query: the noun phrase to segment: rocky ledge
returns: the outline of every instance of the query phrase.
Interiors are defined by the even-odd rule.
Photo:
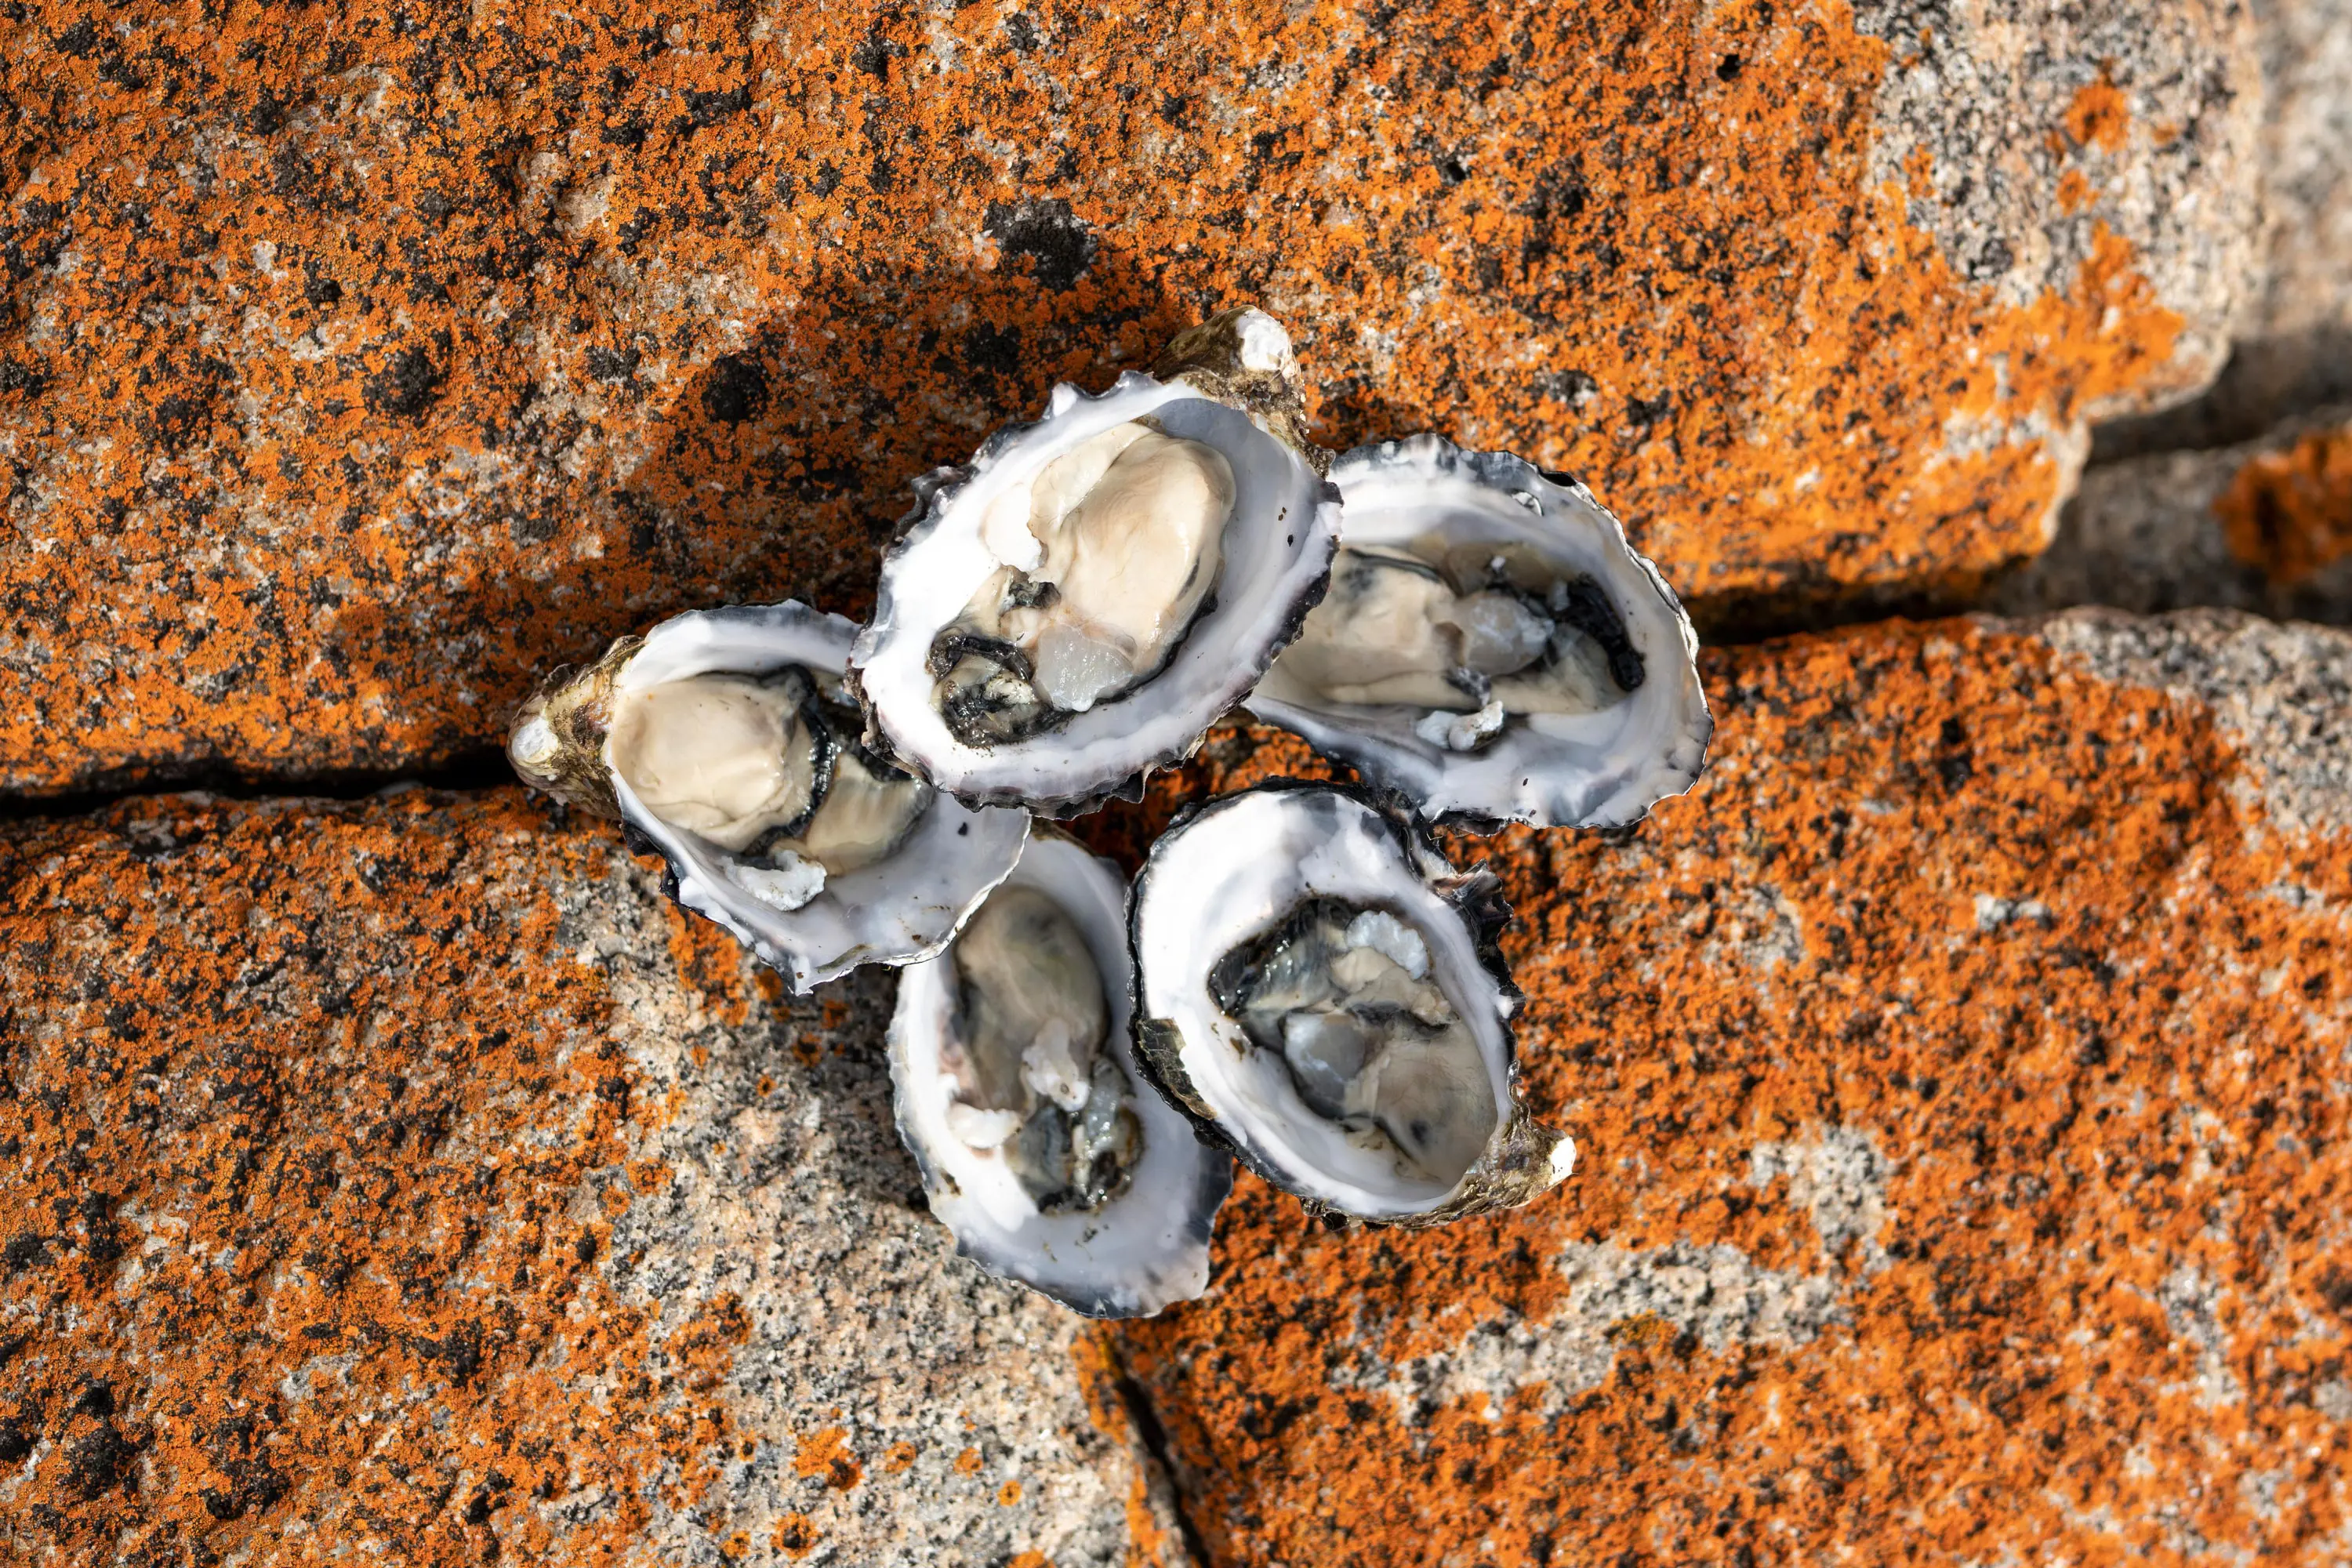
[[[1096,9],[1043,5],[299,6],[0,4],[0,1560],[163,1568],[324,1563],[1208,1568],[2352,1561],[2351,1142],[2352,632],[2352,10],[2345,1],[1754,0]],[[793,595],[856,616],[909,481],[1073,381],[1097,389],[1208,311],[1246,301],[1289,323],[1324,446],[1433,430],[1584,478],[1695,610],[1719,730],[1708,773],[1634,830],[1449,838],[1507,885],[1529,1096],[1583,1151],[1575,1178],[1526,1210],[1417,1234],[1328,1228],[1248,1179],[1227,1205],[1207,1296],[1147,1322],[1092,1326],[956,1258],[891,1128],[880,972],[797,998],[662,892],[614,832],[513,787],[493,748],[533,681],[677,609]],[[1290,737],[1234,727],[1079,830],[1128,867],[1181,805],[1265,777],[1329,771]]]
[[[1454,839],[1507,879],[1531,1092],[1585,1150],[1579,1176],[1529,1210],[1418,1235],[1329,1232],[1246,1181],[1228,1211],[1204,1300],[1106,1335],[954,1258],[891,1131],[878,1035],[891,984],[880,975],[793,1002],[709,928],[677,913],[610,835],[510,793],[250,805],[170,796],[5,829],[0,993],[8,996],[4,1537],[29,1560],[296,1562],[327,1543],[414,1563],[773,1561],[910,1563],[1707,1561],[1986,1557],[2020,1545],[2078,1558],[2343,1551],[2352,1440],[2352,1277],[2344,1273],[2346,907],[2352,877],[2352,636],[2209,611],[2148,620],[2081,611],[2040,623],[1895,624],[1709,655],[1722,731],[1703,784],[1631,833]],[[1095,821],[1097,841],[1122,853],[1181,795],[1298,768],[1294,742],[1236,731],[1142,805]]]
[[[133,802],[86,819],[15,824],[0,839],[0,990],[9,997],[0,1175],[9,1193],[0,1313],[0,1537],[16,1561],[280,1563],[354,1551],[409,1564],[778,1561],[890,1563],[1174,1564],[1164,1494],[1108,1373],[1059,1309],[951,1259],[893,1128],[879,1041],[887,978],[793,1002],[717,930],[676,910],[606,829],[554,819],[511,790],[467,799],[413,791],[363,802],[242,805],[185,795]]]
[[[0,566],[0,786],[86,792],[192,778],[289,779],[445,764],[484,749],[538,673],[681,607],[793,594],[856,615],[909,479],[1037,408],[1056,379],[1101,384],[1210,310],[1254,301],[1292,323],[1309,369],[1317,438],[1337,447],[1431,429],[1586,478],[1713,627],[1756,627],[1885,604],[1946,603],[2040,546],[2084,458],[2087,419],[2177,399],[2210,379],[2260,288],[2263,95],[2254,19],[2236,0],[2134,3],[2062,14],[2033,5],[1608,3],[1503,16],[1472,0],[1195,16],[941,5],[592,11],[360,4],[196,18],[149,0],[91,16],[70,4],[19,5],[0,37],[5,132],[0,240],[12,300],[0,323],[0,458],[9,472]]]

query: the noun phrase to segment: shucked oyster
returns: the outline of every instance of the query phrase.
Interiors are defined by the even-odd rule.
[[[516,716],[508,752],[523,779],[588,809],[615,817],[668,863],[673,894],[681,904],[719,922],[803,991],[865,963],[903,963],[935,951],[1017,858],[1028,827],[1025,813],[967,809],[876,756],[862,742],[862,717],[842,691],[842,672],[855,628],[849,621],[790,603],[682,614],[639,638],[622,638],[595,667],[533,697]]]
[[[1426,816],[1516,820],[1544,826],[1618,826],[1639,819],[1658,799],[1685,791],[1698,774],[1712,726],[1696,675],[1695,635],[1672,592],[1582,486],[1506,455],[1465,451],[1427,435],[1349,451],[1330,470],[1345,500],[1345,535],[1326,597],[1247,700],[1248,708],[1407,796]]]
[[[1207,1283],[1210,1227],[1233,1180],[1230,1158],[1199,1142],[1185,1119],[1141,1084],[1130,1041],[1132,976],[1126,946],[1123,879],[1109,866],[1058,835],[1045,831],[1031,838],[1017,866],[942,954],[903,971],[889,1038],[898,1129],[921,1167],[932,1208],[968,1255],[992,1272],[1020,1280],[1087,1314],[1104,1318],[1143,1315],[1200,1294]]]
[[[1337,527],[1338,503],[1299,435],[1297,375],[1286,334],[1268,316],[1232,311],[1176,340],[1154,377],[1129,373],[1099,397],[1058,385],[1041,421],[1000,432],[966,468],[942,470],[919,484],[919,509],[884,562],[875,621],[858,637],[851,669],[880,742],[930,783],[971,803],[1021,804],[1055,815],[1085,810],[1185,752],[1255,681],[1322,591]]]
[[[1156,843],[1130,900],[1130,939],[1139,962],[1139,1047],[1156,1083],[1204,1129],[1260,1174],[1318,1209],[1388,1224],[1426,1225],[1526,1202],[1570,1173],[1573,1142],[1532,1120],[1517,1097],[1510,1019],[1519,1000],[1493,943],[1507,912],[1491,875],[1454,872],[1421,832],[1346,789],[1276,784],[1210,801]]]

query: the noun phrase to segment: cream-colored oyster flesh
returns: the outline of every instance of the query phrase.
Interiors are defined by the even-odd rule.
[[[1151,375],[1129,372],[1099,395],[1056,385],[1039,418],[997,431],[965,463],[917,480],[917,503],[885,557],[872,617],[856,640],[849,675],[877,750],[966,804],[1018,805],[1045,816],[1076,816],[1139,788],[1146,773],[1181,759],[1256,682],[1324,589],[1339,525],[1338,494],[1321,474],[1326,456],[1303,439],[1303,390],[1282,329],[1261,312],[1241,309],[1181,335]]]
[[[607,755],[641,805],[665,822],[739,856],[757,847],[769,866],[751,866],[734,879],[774,908],[794,909],[823,888],[824,874],[840,874],[872,864],[895,849],[929,801],[929,788],[909,776],[869,768],[855,749],[856,710],[813,700],[815,684],[805,671],[790,668],[764,677],[711,671],[618,693]]]
[[[1457,1184],[1486,1147],[1498,1120],[1496,1101],[1475,1037],[1433,976],[1428,942],[1409,921],[1386,910],[1320,896],[1305,900],[1269,931],[1233,950],[1212,973],[1211,989],[1253,1044],[1280,1059],[1308,1111],[1341,1128],[1358,1146],[1391,1155],[1399,1176],[1447,1188]]]
[[[1142,1139],[1132,1104],[1135,1087],[1104,1048],[1109,1023],[1102,980],[1086,939],[1070,916],[1050,895],[1034,887],[1002,888],[983,905],[951,949],[961,1005],[941,1060],[957,1080],[946,1112],[949,1130],[972,1149],[998,1149],[1040,1213],[1098,1208],[1123,1191]]]
[[[1345,524],[1329,591],[1246,701],[1254,714],[1293,730],[1434,820],[1589,826],[1629,824],[1696,779],[1711,731],[1689,620],[1653,564],[1629,548],[1620,525],[1580,484],[1507,454],[1467,451],[1428,435],[1358,448],[1335,460],[1329,474],[1344,497]]]
[[[1018,737],[1055,715],[1081,712],[1118,696],[1161,667],[1216,579],[1235,489],[1230,465],[1212,446],[1166,436],[1133,420],[1103,431],[1048,462],[1028,484],[1010,486],[992,501],[980,524],[982,542],[1001,565],[977,590],[963,615],[940,638],[940,705],[967,738],[980,743]]]
[[[795,847],[833,874],[843,874],[872,865],[896,849],[930,803],[932,792],[918,779],[894,772],[876,773],[856,750],[845,743],[836,754],[832,779],[822,803]]]
[[[1447,865],[1422,824],[1357,789],[1285,781],[1217,797],[1181,819],[1155,843],[1130,897],[1130,942],[1139,958],[1137,1050],[1152,1082],[1202,1130],[1271,1182],[1318,1209],[1384,1224],[1424,1226],[1528,1201],[1567,1176],[1573,1165],[1573,1141],[1536,1120],[1518,1093],[1510,1020],[1518,1002],[1494,943],[1508,916],[1492,875]]]
[[[1145,1086],[1131,1040],[1133,963],[1127,942],[1124,876],[1070,840],[1048,831],[1030,840],[1010,877],[979,909],[944,953],[903,971],[888,1037],[898,1128],[920,1167],[930,1208],[956,1237],[960,1251],[992,1273],[1022,1281],[1090,1316],[1135,1316],[1199,1295],[1209,1280],[1208,1241],[1214,1215],[1232,1184],[1231,1159],[1197,1140],[1184,1116]]]
[[[558,673],[514,715],[509,751],[525,781],[588,810],[620,818],[669,865],[668,889],[682,906],[718,921],[803,990],[866,963],[904,963],[937,951],[1012,867],[1028,833],[1024,813],[965,807],[866,751],[843,676],[856,627],[845,619],[792,603],[687,613],[616,644],[591,668]]]
[[[1640,660],[1622,658],[1614,668],[1603,638],[1622,646],[1622,628],[1612,625],[1578,574],[1546,563],[1533,552],[1497,540],[1463,547],[1431,539],[1402,547],[1341,546],[1335,559],[1331,589],[1261,684],[1260,692],[1277,700],[1330,705],[1405,705],[1435,713],[1471,714],[1495,704],[1498,715],[1598,713],[1641,682]],[[1475,750],[1501,728],[1446,723],[1422,727],[1423,733],[1454,751]]]
[[[642,803],[664,820],[731,851],[742,851],[764,836],[803,821],[818,789],[822,747],[807,721],[810,683],[795,670],[766,681],[731,673],[704,673],[623,693],[614,703],[608,755]]]

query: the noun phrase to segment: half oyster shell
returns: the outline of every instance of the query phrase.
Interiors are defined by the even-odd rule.
[[[1021,811],[968,809],[875,756],[861,742],[862,717],[844,693],[841,676],[856,627],[845,619],[793,603],[686,613],[615,644],[593,668],[554,680],[515,715],[508,755],[523,780],[587,809],[621,819],[635,845],[667,861],[669,892],[680,904],[721,924],[802,992],[866,963],[903,963],[937,951],[1018,858],[1029,822]]]
[[[1189,1122],[1145,1087],[1131,1046],[1132,974],[1126,942],[1124,879],[1109,865],[1050,829],[1032,837],[1016,867],[940,955],[903,970],[888,1043],[899,1131],[919,1162],[934,1215],[956,1236],[961,1254],[1094,1318],[1149,1315],[1206,1289],[1213,1221],[1233,1183],[1231,1158],[1197,1140]]]
[[[1139,1051],[1158,1086],[1204,1131],[1266,1179],[1318,1210],[1380,1223],[1420,1226],[1525,1203],[1569,1174],[1573,1141],[1532,1119],[1519,1098],[1510,1020],[1519,1001],[1495,942],[1508,912],[1490,873],[1455,871],[1420,829],[1351,789],[1284,782],[1214,799],[1181,819],[1154,846],[1130,898],[1130,936],[1139,976]]]
[[[1049,815],[1073,815],[1138,786],[1148,770],[1181,757],[1255,682],[1323,591],[1338,527],[1338,496],[1319,473],[1319,454],[1299,439],[1299,382],[1286,333],[1262,311],[1231,311],[1177,339],[1153,375],[1129,374],[1100,396],[1057,385],[1040,421],[999,432],[965,468],[939,470],[918,483],[918,507],[884,561],[875,618],[856,641],[850,666],[877,742],[932,784],[971,804],[1024,805]]]
[[[1349,451],[1330,469],[1345,500],[1344,536],[1328,594],[1245,705],[1407,798],[1428,818],[1570,826],[1620,826],[1640,819],[1657,800],[1687,790],[1700,771],[1713,727],[1696,668],[1696,639],[1686,616],[1651,563],[1630,549],[1619,524],[1581,485],[1507,455],[1463,450],[1431,434]]]

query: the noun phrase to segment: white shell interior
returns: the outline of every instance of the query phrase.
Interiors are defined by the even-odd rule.
[[[1042,422],[983,450],[964,481],[947,493],[884,562],[876,619],[858,637],[851,661],[888,746],[936,785],[969,799],[1041,804],[1083,801],[1183,752],[1241,697],[1297,625],[1299,603],[1327,574],[1338,526],[1338,501],[1299,455],[1238,411],[1185,385],[1129,373],[1099,397],[1057,384]],[[1052,458],[1114,426],[1148,417],[1168,435],[1215,447],[1231,466],[1236,489],[1213,598],[1160,672],[1123,696],[1072,716],[1061,729],[1026,740],[982,749],[961,742],[941,717],[926,660],[936,634],[954,622],[1000,563],[981,541],[980,525],[992,501],[1009,488],[1029,483]]]
[[[1244,792],[1214,802],[1158,844],[1137,890],[1133,922],[1144,1016],[1174,1026],[1190,1085],[1225,1132],[1279,1185],[1362,1218],[1397,1218],[1434,1210],[1459,1189],[1399,1175],[1393,1155],[1361,1146],[1303,1103],[1280,1057],[1251,1046],[1239,1023],[1218,1005],[1208,986],[1212,969],[1225,953],[1276,926],[1301,900],[1318,894],[1386,908],[1409,921],[1427,942],[1439,987],[1472,1028],[1487,1066],[1496,1105],[1507,1115],[1512,1100],[1507,1023],[1517,1004],[1481,963],[1471,931],[1459,912],[1433,888],[1389,821],[1365,804],[1336,790],[1307,788]]]
[[[647,812],[608,756],[607,767],[624,817],[658,847],[675,873],[678,902],[722,925],[802,992],[866,963],[901,963],[934,952],[948,941],[981,899],[1010,871],[1028,834],[1027,814],[1003,808],[969,809],[946,795],[936,796],[894,853],[864,868],[827,878],[822,890],[794,910],[782,910],[754,896],[728,873],[729,852]],[[792,664],[838,680],[857,628],[845,618],[790,603],[687,613],[655,626],[614,681],[621,693],[715,670],[761,675]]]
[[[1126,939],[1125,880],[1113,867],[1056,834],[1032,837],[1004,886],[1030,886],[1055,900],[1081,931],[1102,975],[1109,1018],[1106,1045],[1131,1082],[1134,1110],[1143,1127],[1143,1151],[1125,1194],[1096,1213],[1040,1215],[998,1151],[972,1149],[947,1131],[956,1081],[940,1068],[940,1051],[951,1026],[957,984],[951,949],[902,970],[888,1043],[900,1131],[924,1163],[932,1210],[958,1238],[961,1250],[992,1272],[1023,1280],[1080,1311],[1097,1316],[1140,1316],[1200,1295],[1208,1283],[1210,1227],[1232,1180],[1231,1157],[1199,1142],[1189,1121],[1155,1094],[1135,1061],[1131,1040],[1132,967]]]
[[[1645,668],[1643,685],[1596,713],[1513,715],[1501,733],[1477,751],[1455,752],[1415,731],[1426,710],[1403,706],[1306,705],[1254,692],[1245,701],[1252,711],[1404,794],[1432,820],[1457,814],[1556,826],[1620,826],[1638,820],[1659,800],[1686,790],[1697,775],[1713,729],[1696,668],[1696,639],[1687,617],[1653,564],[1629,548],[1619,523],[1581,485],[1556,483],[1517,458],[1462,450],[1431,434],[1354,449],[1335,462],[1329,476],[1344,497],[1343,543],[1401,546],[1432,533],[1460,542],[1525,542],[1564,571],[1590,575],[1604,587]]]

